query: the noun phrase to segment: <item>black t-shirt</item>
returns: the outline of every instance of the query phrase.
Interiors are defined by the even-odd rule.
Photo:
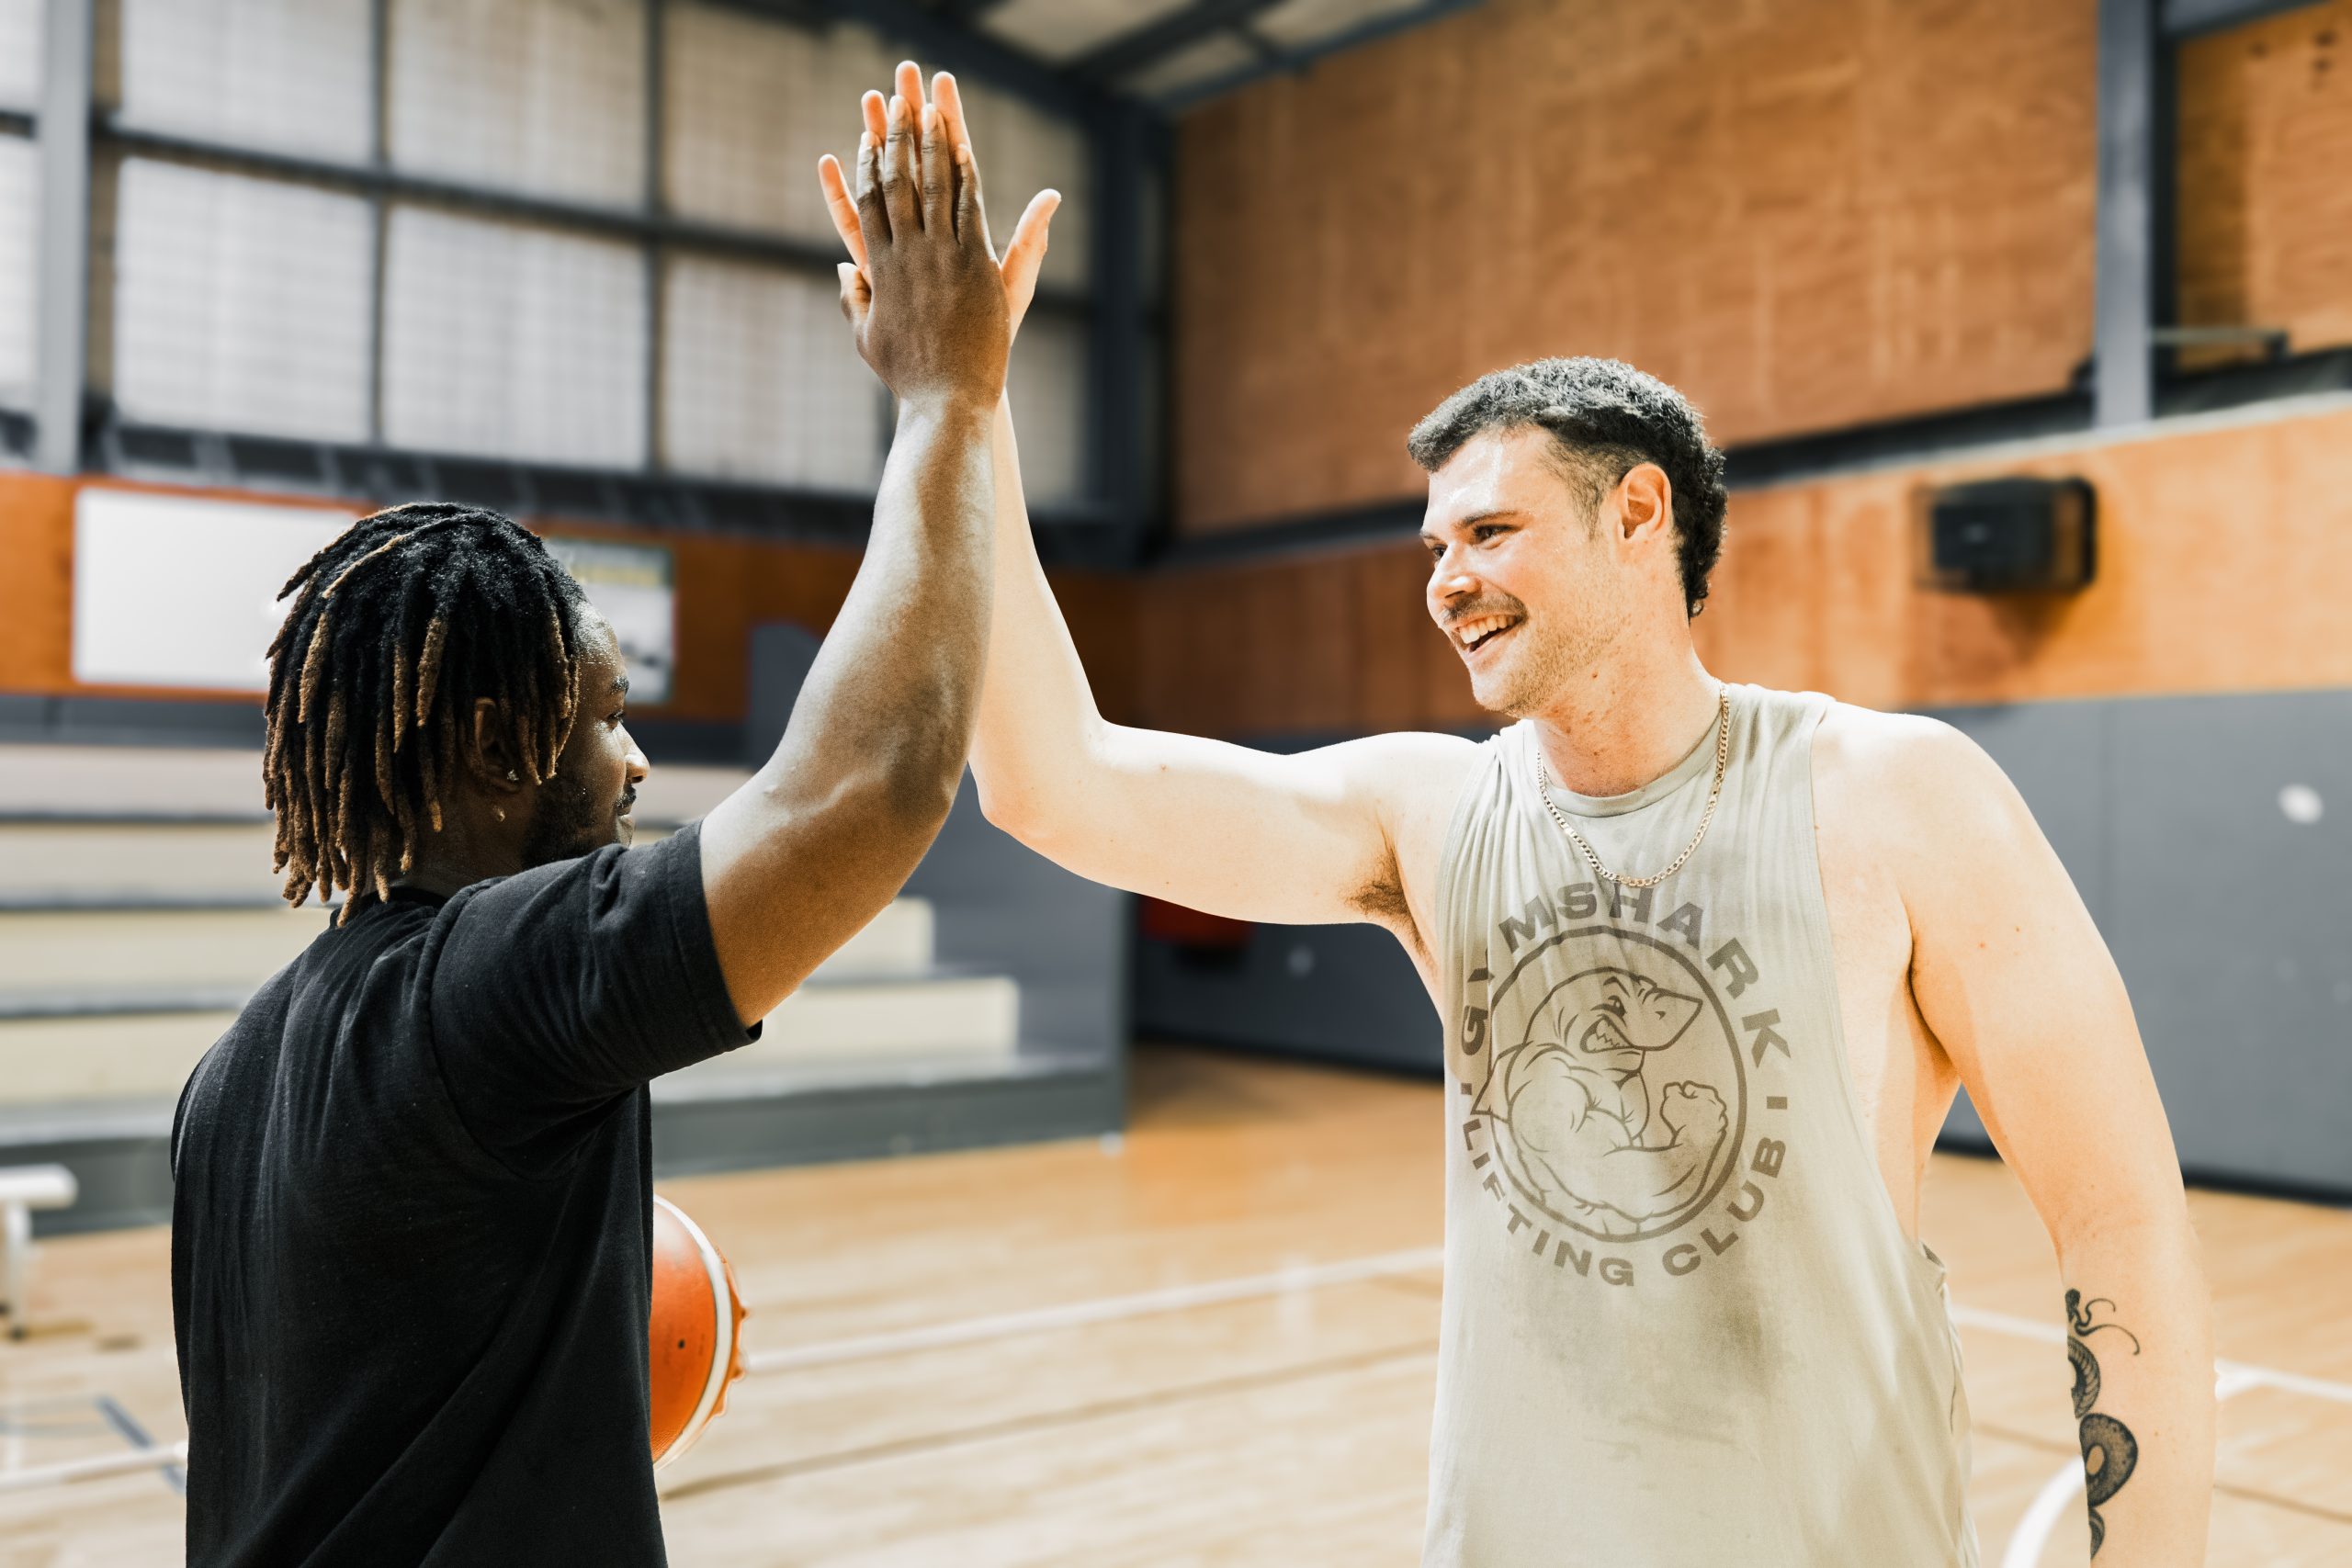
[[[691,828],[646,850],[611,849],[437,897],[404,891],[326,931],[258,993],[190,1077],[175,1120],[173,1276],[175,1331],[189,1435],[187,1540],[190,1568],[308,1564],[660,1564],[663,1558],[648,1434],[650,1190],[650,1078],[745,1043],[714,950],[700,879],[698,834]]]

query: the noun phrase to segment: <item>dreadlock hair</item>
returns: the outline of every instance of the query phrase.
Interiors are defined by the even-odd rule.
[[[388,897],[391,880],[411,871],[424,830],[442,828],[441,795],[482,761],[472,716],[478,699],[493,700],[509,746],[535,784],[550,777],[570,733],[578,700],[579,648],[572,635],[584,597],[575,581],[530,532],[498,513],[436,502],[397,506],[360,519],[297,570],[277,595],[294,601],[269,650],[264,800],[277,814],[274,869],[286,873],[284,897],[299,907],[315,888],[323,900],[339,886],[351,892],[339,922],[368,897]]]

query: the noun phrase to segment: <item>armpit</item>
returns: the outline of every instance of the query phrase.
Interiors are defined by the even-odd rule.
[[[1396,935],[1418,962],[1426,964],[1429,954],[1405,894],[1400,871],[1392,850],[1377,872],[1347,895],[1346,902],[1368,921],[1381,925]]]

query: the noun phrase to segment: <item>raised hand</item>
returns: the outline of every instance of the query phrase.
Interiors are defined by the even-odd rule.
[[[879,137],[870,126],[861,137],[852,225],[864,263],[842,270],[842,301],[862,355],[902,403],[937,399],[992,402],[1001,395],[1011,330],[1003,280],[989,245],[981,207],[978,170],[968,152],[952,146],[941,111],[901,94],[887,106]],[[838,183],[839,166],[831,164],[831,182]]]
[[[1016,333],[1035,295],[1038,274],[1046,249],[1048,223],[1061,198],[1059,193],[1047,188],[1030,199],[1000,261],[1011,333]],[[856,203],[840,163],[828,153],[820,159],[819,171],[830,214],[852,260],[840,269],[842,308],[854,323],[870,298],[872,279]],[[944,121],[950,152],[962,168],[966,160],[978,168],[957,85],[952,74],[943,72],[933,79],[930,106],[924,107],[922,74],[913,62],[901,62],[896,74],[896,98],[919,107],[920,113],[934,107]],[[889,111],[880,92],[868,91],[860,104],[866,132],[877,144],[886,144]],[[984,209],[980,232],[992,258],[998,254],[987,234]]]

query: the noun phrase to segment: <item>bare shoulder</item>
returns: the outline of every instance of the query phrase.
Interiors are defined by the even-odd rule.
[[[1336,759],[1342,754],[1352,786],[1393,822],[1434,812],[1442,820],[1483,751],[1482,744],[1466,737],[1439,732],[1399,731],[1363,738],[1332,749]]]
[[[1974,740],[1948,723],[1922,716],[1884,712],[1835,702],[1815,732],[1813,753],[1816,824],[1820,832],[1894,860],[1917,864],[1970,854],[2034,830],[2030,813],[2004,772]]]

